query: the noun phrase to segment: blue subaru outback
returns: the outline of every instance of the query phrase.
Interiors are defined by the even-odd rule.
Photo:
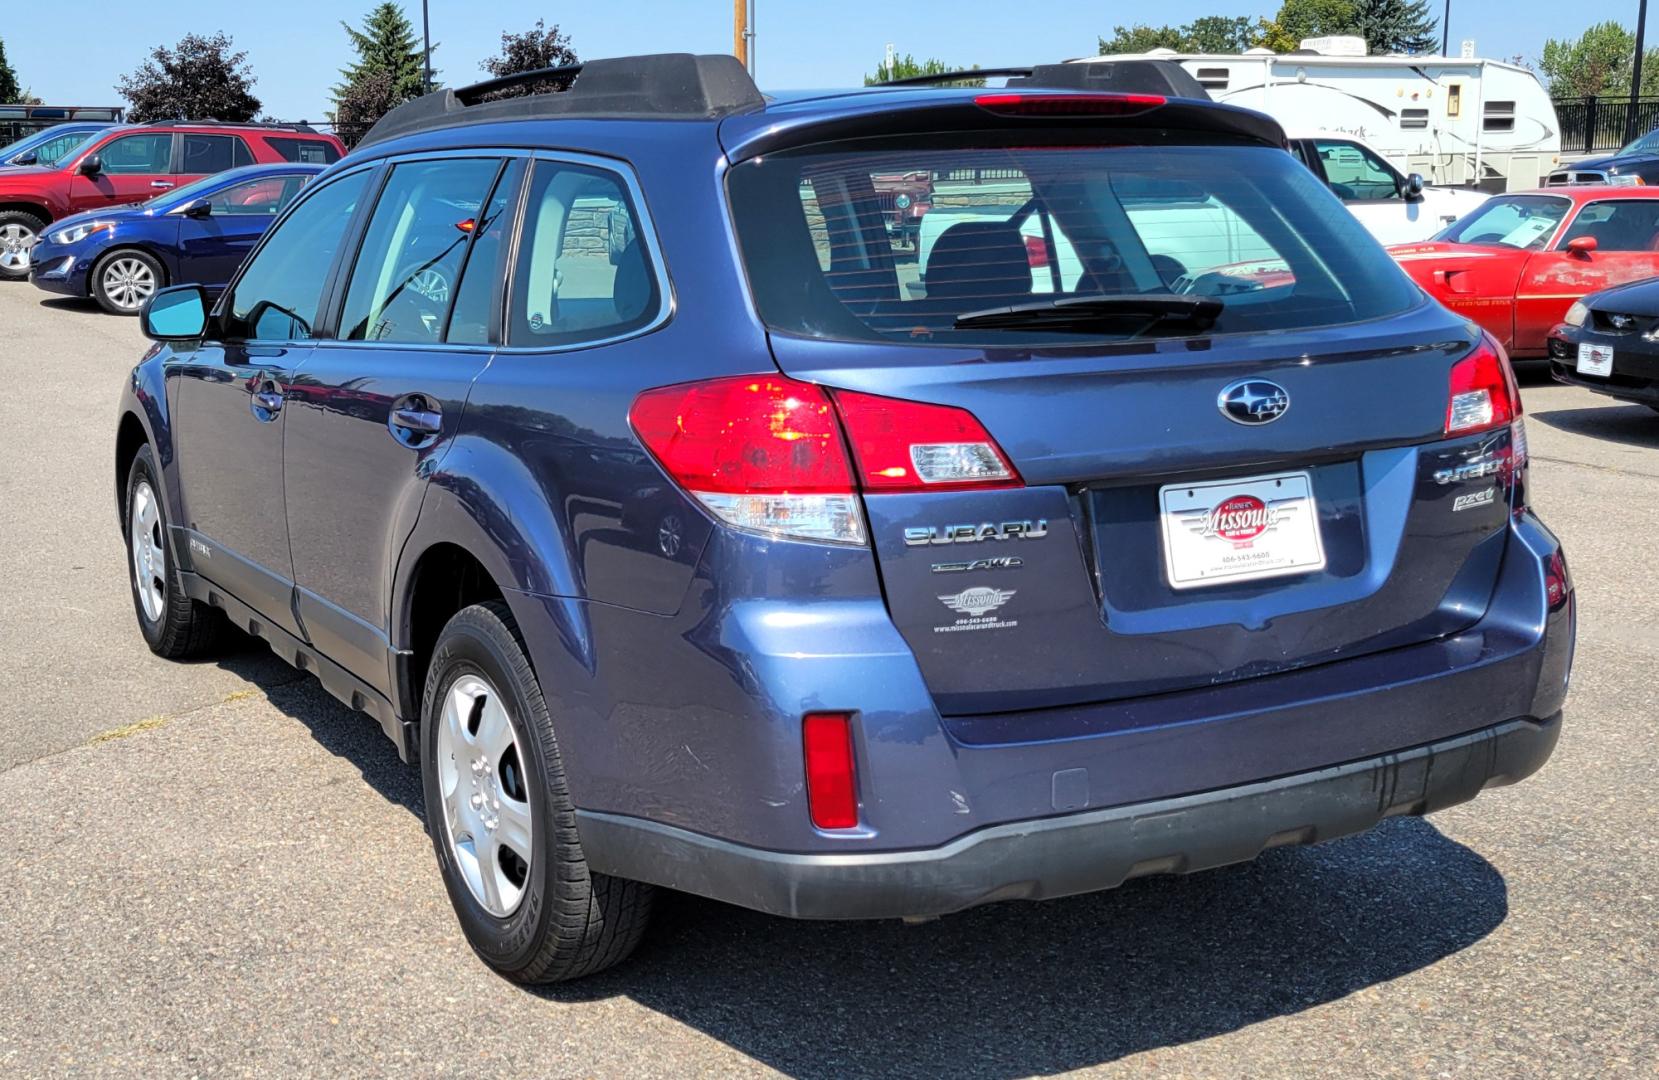
[[[251,633],[385,729],[405,759],[420,761],[435,857],[466,936],[489,966],[524,983],[579,977],[620,961],[640,940],[659,886],[798,918],[920,917],[1109,888],[1138,875],[1194,871],[1448,807],[1538,770],[1556,745],[1573,648],[1575,600],[1559,544],[1529,508],[1525,436],[1516,384],[1499,345],[1416,289],[1260,114],[1211,103],[1188,77],[1157,64],[1069,65],[1015,71],[1004,89],[927,85],[764,97],[731,57],[672,55],[599,61],[536,76],[568,87],[502,99],[508,80],[425,96],[393,111],[289,207],[215,304],[195,285],[160,290],[142,320],[157,345],[132,374],[120,408],[114,468],[139,626],[154,652],[174,658],[210,651],[227,625]],[[892,176],[926,187],[928,208],[913,236],[891,229]]]

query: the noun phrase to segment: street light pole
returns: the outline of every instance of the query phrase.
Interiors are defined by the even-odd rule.
[[[1451,0],[1445,0],[1444,12],[1442,22],[1442,43],[1441,56],[1449,56],[1449,24]]]
[[[431,93],[431,18],[426,15],[426,0],[420,0],[420,34],[426,44],[421,53],[425,58],[420,83],[421,93]],[[1453,0],[1447,0],[1448,4]]]
[[[1629,108],[1627,114],[1624,137],[1626,144],[1637,137],[1637,111],[1641,88],[1642,69],[1645,46],[1645,28],[1647,8],[1647,0],[1639,0],[1639,9],[1635,37],[1635,52]]]

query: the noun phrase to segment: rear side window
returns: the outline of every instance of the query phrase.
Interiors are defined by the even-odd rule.
[[[538,160],[533,171],[525,209],[506,342],[519,347],[555,347],[609,339],[644,328],[656,319],[663,302],[647,246],[642,242],[635,207],[622,179],[609,171],[568,163]]]
[[[228,308],[226,337],[268,341],[311,339],[328,271],[370,174],[367,169],[341,177],[317,190],[282,221],[255,254],[234,288]]]
[[[321,139],[309,139],[281,136],[267,136],[265,142],[285,160],[296,163],[319,164],[331,164],[340,159],[340,154],[334,143]]]
[[[983,345],[1294,329],[1346,323],[1394,314],[1421,303],[1418,292],[1364,229],[1296,158],[1276,148],[1248,145],[916,148],[914,139],[780,153],[740,164],[729,173],[729,193],[748,276],[762,319],[775,330],[812,337]],[[929,176],[930,196],[918,229],[901,226],[879,197],[874,178],[915,172]],[[1221,312],[1203,326],[1166,317],[1170,308],[1214,310],[1199,298],[1220,300]],[[1015,305],[1023,309],[1013,325],[989,326],[986,313]],[[1045,318],[1091,305],[1108,316]],[[1171,295],[1194,297],[1191,306],[1164,299]],[[1046,322],[1023,317],[1039,307]]]
[[[183,137],[183,159],[180,171],[185,174],[212,174],[225,171],[239,164],[252,163],[251,154],[244,145],[240,145],[241,155],[237,152],[242,140],[236,136],[195,134],[186,133]]]
[[[495,158],[459,158],[401,163],[393,167],[375,207],[353,268],[340,323],[340,339],[425,344],[441,341],[453,293],[467,248],[502,162]]]
[[[233,185],[212,196],[210,202],[212,215],[216,217],[275,216],[295,197],[308,178],[304,176],[278,176],[255,179]]]

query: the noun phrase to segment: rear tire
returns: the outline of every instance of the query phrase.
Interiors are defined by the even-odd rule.
[[[649,920],[654,894],[652,886],[590,872],[583,853],[551,718],[508,607],[499,601],[465,607],[444,626],[431,660],[423,696],[421,754],[427,821],[443,880],[468,943],[488,966],[515,982],[537,985],[595,974],[625,959],[639,943]]]
[[[155,654],[172,660],[210,655],[220,647],[227,624],[222,612],[189,598],[184,589],[181,575],[169,543],[166,508],[152,450],[147,444],[140,448],[130,468],[126,485],[125,514],[129,578],[136,615],[146,643]]]
[[[0,280],[26,280],[29,274],[29,251],[40,239],[47,224],[45,219],[24,211],[0,211]]]
[[[138,315],[147,301],[165,284],[165,271],[158,260],[143,251],[129,248],[108,253],[95,264],[90,274],[90,291],[93,298],[107,313],[130,316]]]

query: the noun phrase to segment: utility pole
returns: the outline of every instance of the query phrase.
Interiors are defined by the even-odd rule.
[[[1645,45],[1645,28],[1647,8],[1647,0],[1639,0],[1639,9],[1635,37],[1635,55],[1629,107],[1627,114],[1625,129],[1625,143],[1633,141],[1639,133],[1637,129],[1637,111],[1641,88],[1642,69]]]
[[[431,18],[426,15],[426,0],[420,0],[420,33],[426,45],[420,53],[425,57],[423,69],[420,78],[421,93],[431,93]]]
[[[1445,0],[1444,12],[1442,22],[1442,43],[1441,56],[1449,56],[1449,24],[1451,0]]]
[[[746,37],[747,27],[747,0],[733,0],[733,48],[734,56],[747,68],[747,41]]]

